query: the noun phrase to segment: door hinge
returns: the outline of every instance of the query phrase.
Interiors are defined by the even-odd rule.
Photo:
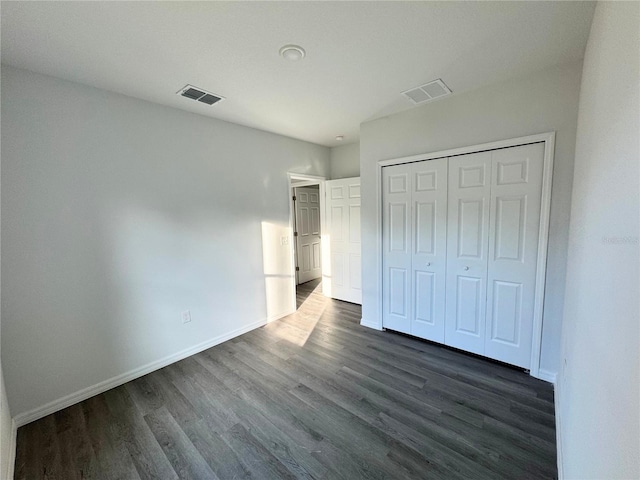
[[[297,197],[295,195],[292,197],[293,201],[296,201]]]
[[[295,269],[297,273],[300,269],[299,268],[299,267],[296,266]]]
[[[297,237],[298,236],[298,232],[294,232],[294,237]]]

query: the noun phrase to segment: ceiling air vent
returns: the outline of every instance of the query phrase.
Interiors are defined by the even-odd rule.
[[[450,95],[452,92],[440,78],[424,85],[402,92],[402,94],[408,98],[413,104],[420,104],[428,102],[444,96]]]
[[[212,105],[224,99],[224,97],[208,92],[198,87],[195,87],[191,85],[187,85],[177,92],[178,95],[207,104],[208,105]]]

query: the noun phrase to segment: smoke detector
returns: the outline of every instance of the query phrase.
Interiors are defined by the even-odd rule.
[[[212,105],[220,101],[224,100],[224,97],[217,95],[195,86],[187,84],[187,85],[177,92],[177,94],[190,99],[195,100],[208,105]]]
[[[296,61],[300,60],[304,58],[306,54],[305,50],[301,46],[289,44],[284,46],[279,50],[279,54],[285,59],[289,61]]]
[[[451,94],[452,92],[441,79],[437,79],[428,83],[403,92],[401,93],[414,104],[422,104]]]

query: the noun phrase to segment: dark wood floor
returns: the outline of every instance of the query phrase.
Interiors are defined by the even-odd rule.
[[[374,331],[360,326],[360,306],[322,298],[316,282],[299,287],[300,308],[296,314],[256,330],[18,429],[16,479],[229,479],[328,478],[357,479],[398,478],[442,479],[553,478],[557,477],[552,386],[513,369],[398,334]]]

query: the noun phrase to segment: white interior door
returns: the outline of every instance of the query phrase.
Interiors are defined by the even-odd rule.
[[[326,200],[325,221],[326,231],[323,235],[329,250],[329,258],[324,262],[323,283],[323,293],[330,297],[358,304],[362,304],[361,277],[361,234],[360,211],[361,206],[360,185],[360,177],[325,181]]]
[[[383,293],[383,327],[444,343],[445,323],[446,223],[447,206],[447,158],[432,160],[383,168]]]
[[[443,343],[445,339],[445,310],[447,215],[447,175],[448,167],[446,158],[428,160],[408,165],[411,176],[413,232],[412,237],[412,270],[413,302],[411,322],[411,334],[430,340]]]
[[[485,324],[487,281],[487,265],[490,197],[491,165],[492,152],[482,152],[449,158],[447,245],[446,311],[445,344],[477,354],[485,354]]]
[[[320,206],[319,189],[316,187],[298,187],[294,188],[295,196],[296,235],[297,279],[298,285],[320,277],[322,273],[321,266],[321,242],[320,219]]]
[[[405,333],[411,334],[412,304],[412,253],[411,238],[413,229],[411,219],[411,175],[407,165],[395,165],[383,169],[383,243],[383,327]]]
[[[532,340],[536,271],[539,238],[544,143],[538,143],[492,151],[490,216],[491,222],[489,237],[485,355],[492,358],[525,368],[530,368]]]

